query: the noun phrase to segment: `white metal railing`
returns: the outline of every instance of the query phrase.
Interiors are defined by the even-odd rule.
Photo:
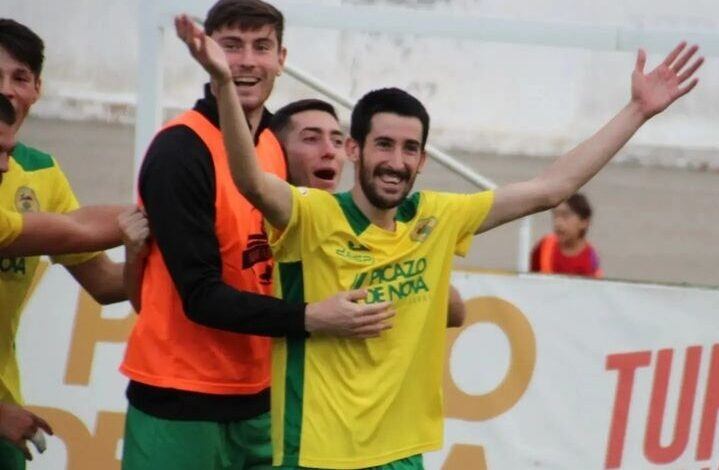
[[[403,34],[544,46],[573,47],[596,50],[635,51],[640,46],[651,52],[664,51],[673,46],[678,37],[701,44],[704,56],[719,56],[719,33],[708,30],[703,31],[642,29],[623,26],[478,17],[470,15],[394,7],[353,5],[326,5],[294,0],[269,0],[284,12],[288,25],[297,26],[395,34]],[[182,11],[202,19],[213,0],[160,0],[141,3],[139,34],[138,86],[135,133],[135,173],[137,174],[144,151],[162,122],[162,93],[163,73],[162,50],[164,33],[172,26],[172,16]],[[432,158],[464,178],[482,188],[493,188],[494,184],[465,165],[431,146],[428,152]],[[531,228],[529,220],[525,218],[520,228],[517,258],[517,271],[527,271]],[[305,82],[343,106],[351,105],[350,101],[322,85],[324,91],[309,83]],[[312,79],[295,69],[287,71],[301,81],[301,77]]]

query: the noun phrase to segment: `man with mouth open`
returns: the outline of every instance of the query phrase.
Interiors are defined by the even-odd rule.
[[[230,175],[219,126],[218,105],[210,85],[193,109],[168,122],[149,146],[140,172],[138,187],[153,237],[143,272],[140,312],[128,342],[121,370],[130,380],[126,394],[129,402],[123,448],[123,469],[270,469],[271,447],[269,430],[270,338],[257,335],[304,337],[310,332],[362,337],[376,336],[390,326],[388,321],[394,313],[387,302],[376,306],[356,303],[367,294],[362,290],[342,293],[316,303],[291,303],[272,297],[272,259],[261,215],[237,190]],[[283,66],[287,50],[282,45],[284,18],[276,8],[260,0],[219,0],[209,11],[203,28],[219,46],[230,68],[233,93],[245,112],[260,166],[280,178],[286,178],[285,162],[280,145],[267,127],[271,116],[264,105]]]
[[[373,91],[362,97],[353,110],[347,152],[356,168],[354,186],[349,192],[334,195],[322,190],[295,187],[260,168],[242,110],[233,89],[231,70],[220,48],[185,16],[175,20],[179,35],[195,58],[210,74],[217,92],[224,141],[229,154],[228,162],[238,189],[264,213],[285,299],[313,300],[346,288],[368,287],[367,303],[391,300],[397,310],[394,327],[371,339],[340,338],[319,334],[275,340],[273,356],[272,425],[274,464],[286,469],[309,468],[346,469],[423,469],[422,453],[442,447],[444,423],[441,384],[443,374],[445,317],[437,314],[446,305],[452,256],[466,253],[474,236],[521,217],[557,206],[589,181],[626,143],[643,124],[694,88],[699,79],[692,77],[704,59],[690,60],[699,48],[681,43],[652,72],[645,73],[646,53],[640,49],[631,79],[631,97],[628,103],[595,134],[559,158],[533,179],[474,194],[458,194],[423,191],[410,194],[415,179],[424,164],[430,117],[421,102],[401,89],[389,88]]]

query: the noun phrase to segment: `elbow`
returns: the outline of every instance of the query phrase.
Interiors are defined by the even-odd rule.
[[[233,178],[235,185],[241,194],[253,205],[257,207],[262,198],[262,191],[261,184],[250,179],[244,178]]]
[[[540,192],[540,196],[537,200],[536,212],[539,212],[555,208],[571,196],[576,191],[572,186],[556,184],[554,185],[544,185],[545,189]]]

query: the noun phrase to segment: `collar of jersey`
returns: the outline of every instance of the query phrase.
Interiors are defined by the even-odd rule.
[[[361,235],[371,224],[371,222],[355,203],[350,192],[341,192],[334,195],[338,202],[346,218],[352,229],[357,236]],[[399,206],[395,218],[396,221],[406,223],[413,219],[416,215],[421,197],[421,192],[415,192],[404,200]]]

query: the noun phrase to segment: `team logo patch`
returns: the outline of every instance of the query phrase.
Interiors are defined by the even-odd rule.
[[[437,219],[434,217],[428,217],[430,218],[425,218],[418,221],[417,224],[410,237],[414,241],[419,242],[423,242],[429,235],[433,230],[437,224]]]
[[[39,212],[40,208],[38,199],[35,192],[31,188],[24,186],[18,187],[15,197],[15,204],[17,211],[22,212]]]

